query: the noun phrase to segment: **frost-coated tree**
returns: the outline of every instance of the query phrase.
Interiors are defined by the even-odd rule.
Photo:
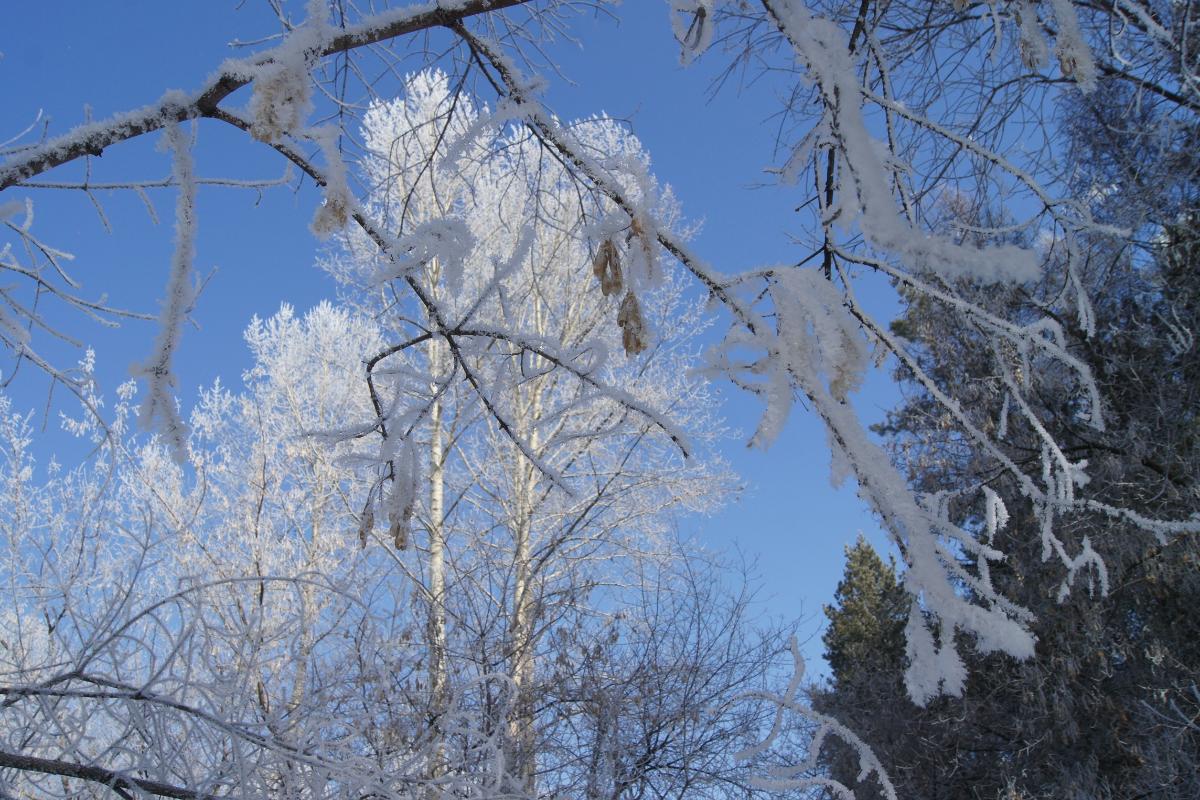
[[[707,373],[758,395],[766,408],[752,444],[769,446],[799,399],[826,424],[836,478],[852,477],[900,551],[908,594],[906,691],[917,704],[962,693],[968,679],[964,649],[1026,660],[1034,652],[1036,610],[1001,579],[1004,516],[1013,553],[1029,547],[1041,555],[1037,572],[1017,579],[1049,584],[1057,594],[1113,588],[1101,541],[1073,535],[1079,515],[1107,520],[1161,546],[1200,532],[1194,503],[1142,506],[1134,493],[1099,495],[1084,491],[1095,469],[1062,437],[1044,393],[1070,397],[1071,427],[1103,440],[1111,428],[1104,383],[1075,344],[1105,348],[1089,278],[1098,252],[1187,221],[1160,217],[1143,225],[1096,213],[1093,197],[1108,185],[1083,185],[1060,169],[1060,128],[1050,110],[1107,80],[1120,86],[1125,99],[1114,104],[1138,146],[1160,154],[1194,138],[1198,96],[1196,6],[1150,0],[885,3],[787,0],[673,0],[663,5],[684,63],[723,47],[735,63],[795,74],[794,92],[785,101],[779,178],[796,186],[800,251],[785,265],[709,265],[687,242],[641,180],[635,159],[561,122],[541,100],[539,41],[562,29],[577,29],[601,0],[456,0],[368,9],[311,0],[301,9],[277,3],[282,35],[245,57],[226,60],[192,92],[170,92],[146,107],[39,139],[31,132],[6,150],[0,173],[5,237],[0,262],[19,284],[2,292],[0,335],[13,353],[50,374],[93,406],[86,379],[41,355],[42,326],[60,325],[29,297],[54,299],[71,310],[108,319],[119,313],[80,291],[53,242],[53,223],[36,216],[22,189],[134,137],[161,132],[177,194],[175,244],[153,350],[137,369],[145,381],[140,419],[159,433],[177,463],[187,464],[188,430],[171,397],[175,355],[194,296],[197,177],[187,127],[214,125],[241,131],[321,185],[324,196],[311,221],[318,236],[350,229],[411,327],[381,324],[391,355],[423,346],[432,370],[371,361],[368,422],[340,431],[359,445],[373,436],[371,511],[399,535],[417,508],[421,443],[437,450],[435,411],[453,390],[453,409],[483,409],[472,430],[504,442],[510,457],[502,481],[543,488],[552,504],[578,503],[583,490],[553,454],[575,435],[572,401],[555,397],[553,424],[530,425],[541,387],[553,383],[604,405],[690,456],[696,450],[669,412],[626,391],[616,361],[643,358],[669,334],[648,324],[649,296],[668,271],[708,294],[726,335],[707,351]],[[578,194],[582,220],[565,238],[588,251],[595,278],[575,291],[615,297],[598,329],[620,331],[623,355],[578,341],[547,340],[536,291],[510,296],[501,277],[542,244],[526,236],[499,243],[468,226],[455,206],[397,197],[400,226],[359,186],[357,166],[373,157],[352,135],[354,112],[393,95],[397,55],[416,51],[446,70],[456,103],[476,92],[479,120],[456,138],[454,170],[435,171],[436,149],[414,154],[434,188],[474,181],[517,140],[557,177]],[[948,431],[987,458],[1011,490],[1002,514],[985,484],[913,489],[867,432],[850,402],[873,358],[894,358],[924,392]],[[855,288],[876,273],[933,308],[944,324],[992,353],[998,418],[980,416],[975,375],[947,382],[938,373],[958,356],[903,341],[857,302]],[[802,707],[794,685],[769,701],[818,722],[818,734],[858,742],[851,730]],[[844,789],[799,767],[770,777],[772,787]],[[990,298],[1050,286],[1054,296],[1013,309]],[[1167,328],[1179,348],[1195,338],[1191,322],[1172,318]],[[509,628],[517,640],[534,619],[517,604]],[[878,761],[864,751],[862,769],[892,791]],[[1027,451],[1015,455],[1004,443],[1009,430],[1028,435]],[[1178,191],[1178,183],[1150,181],[1142,198]],[[302,599],[296,607],[302,630],[314,609]],[[247,86],[247,106],[234,109],[232,95]],[[984,524],[967,509],[991,507]],[[582,434],[604,436],[602,421]]]
[[[454,682],[437,708],[420,685],[428,672],[428,644],[421,575],[391,541],[375,547],[359,513],[375,486],[375,463],[357,458],[354,443],[328,433],[372,406],[360,363],[382,345],[381,330],[366,317],[324,303],[301,316],[288,307],[245,331],[255,361],[238,393],[215,384],[187,418],[190,431],[183,468],[170,455],[169,442],[130,439],[136,387],[127,382],[105,427],[90,414],[104,400],[92,394],[70,429],[99,447],[96,460],[78,470],[41,472],[30,454],[29,418],[14,414],[2,396],[7,511],[3,519],[5,622],[0,679],[0,767],[5,793],[55,796],[89,792],[88,784],[164,796],[288,797],[510,794],[531,773],[511,764],[513,746],[505,714],[522,687],[505,673],[506,627],[490,642],[487,630],[458,633],[446,661]],[[762,687],[782,636],[761,631],[749,617],[751,601],[731,588],[739,577],[665,536],[653,556],[575,568],[578,586],[558,579],[550,617],[530,648],[554,658],[536,673],[539,705],[530,714],[540,780],[558,789],[615,797],[630,787],[687,786],[699,791],[745,786],[745,774],[725,756],[762,726],[763,708],[736,706],[736,694]],[[504,619],[503,583],[484,583],[497,541],[478,528],[459,537],[448,609],[453,628],[465,628],[473,611]],[[617,719],[648,732],[645,758],[612,749],[613,731],[601,724]],[[612,759],[603,775],[585,769],[578,756],[606,742]]]
[[[538,771],[553,775],[558,767],[539,756],[564,726],[562,709],[546,714],[536,700],[558,669],[546,664],[550,632],[560,629],[586,641],[602,613],[580,618],[597,588],[620,581],[614,565],[621,560],[675,560],[668,522],[679,511],[712,511],[731,488],[731,480],[709,449],[719,432],[705,384],[693,374],[703,314],[674,278],[637,298],[620,290],[625,270],[646,269],[623,243],[588,252],[587,226],[605,211],[581,202],[568,173],[522,131],[498,127],[495,156],[480,157],[477,128],[493,122],[490,113],[454,92],[446,73],[426,72],[407,78],[401,98],[369,108],[363,127],[368,203],[386,230],[416,250],[439,249],[413,277],[425,295],[438,300],[477,334],[506,338],[483,353],[450,359],[427,314],[404,313],[389,282],[395,267],[381,262],[374,244],[352,234],[326,263],[365,312],[388,321],[401,345],[382,348],[368,360],[372,372],[428,373],[431,380],[399,383],[393,396],[379,387],[376,400],[418,437],[427,456],[415,496],[396,502],[397,481],[377,494],[390,513],[407,504],[425,536],[417,537],[428,615],[428,685],[434,721],[451,688],[448,652],[459,680],[503,667],[516,691],[508,715],[509,758],[528,791]],[[572,126],[582,143],[626,162],[627,181],[670,213],[670,196],[656,187],[636,139],[611,122],[590,119]],[[612,323],[619,302],[664,335],[635,361],[618,355],[639,332]],[[648,411],[710,454],[686,464],[662,427],[648,422]],[[533,348],[548,348],[590,361],[588,373],[573,378]],[[462,384],[514,387],[482,409]],[[408,545],[408,525],[402,521],[389,538],[400,548]],[[606,270],[607,290],[588,293],[598,269]],[[596,388],[599,382],[620,389],[619,401]]]
[[[5,398],[7,483],[16,502],[4,530],[4,588],[14,616],[2,635],[7,660],[0,686],[5,793],[53,796],[83,791],[91,784],[166,796],[322,796],[326,783],[344,791],[391,792],[423,778],[415,747],[401,761],[373,747],[372,715],[346,713],[374,694],[384,695],[420,662],[390,640],[405,623],[388,563],[359,550],[350,499],[361,497],[368,482],[335,465],[347,446],[323,447],[304,434],[369,401],[353,362],[379,338],[373,328],[323,305],[298,321],[288,309],[246,333],[257,360],[243,395],[217,387],[205,393],[192,416],[184,470],[170,456],[167,443],[129,439],[134,387],[127,383],[105,429],[91,415],[102,399],[91,395],[73,432],[93,439],[99,455],[86,467],[42,476],[28,451],[28,421],[12,415]]]

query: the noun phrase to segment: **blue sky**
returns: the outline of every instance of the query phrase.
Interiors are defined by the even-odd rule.
[[[580,45],[560,41],[548,51],[570,82],[551,76],[545,99],[564,120],[600,113],[627,120],[650,152],[657,176],[674,187],[687,217],[704,223],[693,245],[705,259],[723,271],[798,260],[801,255],[788,238],[797,223],[795,189],[772,186],[766,169],[780,161],[774,152],[780,76],[730,83],[713,96],[709,84],[726,62],[718,52],[685,69],[679,63],[663,0],[626,0],[612,18],[581,19],[575,29]],[[228,41],[254,39],[276,29],[265,2],[128,0],[9,4],[0,33],[0,106],[6,110],[2,141],[43,115],[57,134],[84,120],[86,103],[95,119],[152,102],[168,88],[195,89],[229,54]],[[749,486],[744,500],[714,518],[690,523],[701,540],[717,546],[735,544],[758,564],[771,613],[805,617],[801,638],[818,632],[821,605],[829,601],[842,570],[842,548],[862,530],[878,545],[884,539],[851,486],[836,491],[829,485],[829,453],[820,423],[798,405],[785,433],[769,452],[749,451],[743,444],[757,420],[758,404],[730,389],[724,392],[726,417],[746,435],[729,443],[725,454]],[[306,230],[317,196],[306,186],[257,192],[217,187],[200,188],[198,271],[213,274],[193,316],[201,330],[187,329],[178,358],[181,395],[186,406],[198,387],[219,378],[235,386],[249,359],[240,334],[253,315],[269,316],[286,300],[301,310],[335,294],[333,283],[312,265],[320,246]],[[38,208],[34,230],[56,246],[76,254],[73,271],[92,298],[105,291],[113,304],[154,313],[162,293],[171,246],[171,191],[153,193],[161,223],[154,224],[136,195],[97,191],[113,230],[109,234],[87,196],[30,190]],[[260,145],[213,124],[200,127],[197,172],[208,178],[269,179],[282,175],[284,166]],[[129,365],[148,354],[154,331],[149,323],[130,323],[117,330],[70,328],[97,349],[101,382],[109,393],[128,373]],[[153,137],[115,147],[93,163],[92,181],[166,177],[170,164]],[[898,397],[885,374],[875,373],[854,402],[871,422]],[[19,407],[47,407],[47,385],[30,371],[9,389]],[[895,309],[889,289],[879,285],[863,299],[885,316]],[[81,166],[46,175],[47,181],[80,179]],[[815,637],[805,648],[808,656],[820,655]],[[49,428],[57,427],[51,405]],[[0,363],[7,376],[11,360]]]

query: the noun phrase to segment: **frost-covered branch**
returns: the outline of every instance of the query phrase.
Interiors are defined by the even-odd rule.
[[[789,715],[808,721],[814,728],[807,746],[808,758],[801,763],[769,768],[766,775],[753,781],[757,788],[777,792],[824,789],[842,800],[855,800],[855,792],[834,778],[824,775],[818,761],[822,747],[830,740],[839,740],[852,749],[857,757],[859,770],[857,782],[873,781],[887,800],[897,800],[898,796],[886,770],[867,743],[835,718],[814,710],[800,698],[805,664],[794,636],[790,643],[794,670],[784,693],[755,692],[745,695],[744,699],[765,703],[775,709],[775,717],[771,729],[759,743],[736,754],[739,760],[748,761],[768,753],[784,736]]]
[[[166,141],[173,158],[173,178],[178,187],[175,215],[175,246],[158,326],[158,334],[152,354],[134,371],[147,379],[148,389],[140,417],[142,424],[148,427],[156,426],[169,443],[178,461],[183,462],[187,436],[186,427],[176,408],[173,391],[175,382],[172,364],[178,346],[186,316],[191,311],[195,291],[192,276],[196,237],[196,188],[193,159],[188,138],[177,124],[167,128]]]
[[[345,30],[314,24],[310,30],[301,29],[276,47],[248,59],[226,61],[202,89],[192,93],[169,92],[154,104],[80,127],[62,136],[8,158],[0,166],[0,192],[54,168],[87,156],[101,155],[107,147],[190,119],[211,116],[229,95],[272,71],[280,64],[300,58],[323,58],[414,33],[458,23],[467,18],[524,4],[530,0],[452,0],[452,2],[422,3],[378,13]]]
[[[597,165],[536,99],[533,90],[522,80],[520,70],[493,44],[473,34],[461,25],[454,25],[454,30],[469,46],[476,59],[487,73],[489,66],[499,77],[499,81],[492,79],[494,87],[514,105],[514,118],[524,120],[539,139],[585,180],[611,200],[632,220],[643,219],[643,214],[617,181],[613,180],[602,166]],[[651,226],[643,235],[652,235],[656,242],[678,259],[712,294],[723,302],[744,324],[753,329],[758,320],[727,288],[723,279],[701,260],[693,255],[681,239],[662,226]]]

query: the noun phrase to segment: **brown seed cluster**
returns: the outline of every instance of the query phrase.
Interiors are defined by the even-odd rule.
[[[631,286],[626,292],[619,307],[617,323],[622,332],[622,342],[627,356],[634,356],[644,351],[647,346],[647,332],[638,301]],[[599,281],[601,290],[605,297],[620,293],[624,285],[619,247],[610,239],[605,239],[598,248],[593,263],[593,273]]]
[[[593,273],[599,281],[602,293],[606,297],[620,292],[623,284],[619,252],[617,247],[610,239],[606,239],[599,247],[593,262]]]
[[[622,330],[622,340],[627,356],[637,355],[647,348],[645,325],[635,293],[630,289],[622,300],[619,310],[617,320],[618,325]]]
[[[408,528],[407,519],[403,519],[398,516],[392,519],[389,529],[389,536],[393,538],[394,545],[397,550],[406,550],[408,541]]]

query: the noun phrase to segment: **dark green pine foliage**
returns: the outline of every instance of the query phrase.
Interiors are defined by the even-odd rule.
[[[830,622],[822,638],[825,648],[825,656],[837,684],[859,683],[892,675],[897,665],[903,664],[905,645],[903,630],[911,601],[898,578],[894,561],[884,562],[861,534],[854,545],[846,548],[846,564],[844,574],[836,589],[833,605],[826,605],[823,611]]]
[[[829,623],[823,638],[832,677],[826,686],[810,689],[814,709],[839,719],[869,745],[887,769],[900,798],[907,800],[965,800],[997,797],[997,779],[1004,782],[1003,770],[996,770],[996,748],[989,734],[963,728],[964,706],[960,700],[938,698],[919,708],[908,699],[903,677],[906,666],[904,630],[911,602],[893,560],[884,561],[862,537],[846,551],[846,566],[833,603],[824,609]],[[882,800],[882,793],[875,781],[858,782],[859,756],[840,741],[827,741],[819,759],[832,777],[855,792],[857,800]],[[971,667],[985,669],[979,662]]]
[[[904,691],[902,680],[905,648],[904,629],[911,600],[899,580],[893,560],[885,563],[861,534],[854,545],[845,548],[846,564],[832,603],[823,609],[829,623],[822,638],[831,673],[830,685],[814,691],[812,699],[815,709],[835,717],[856,732],[884,758],[898,753],[905,726],[883,719],[890,713],[880,707]],[[872,800],[881,796],[873,782],[857,785],[858,755],[840,741],[828,741],[822,752],[822,759],[834,779],[855,790],[857,797]]]

